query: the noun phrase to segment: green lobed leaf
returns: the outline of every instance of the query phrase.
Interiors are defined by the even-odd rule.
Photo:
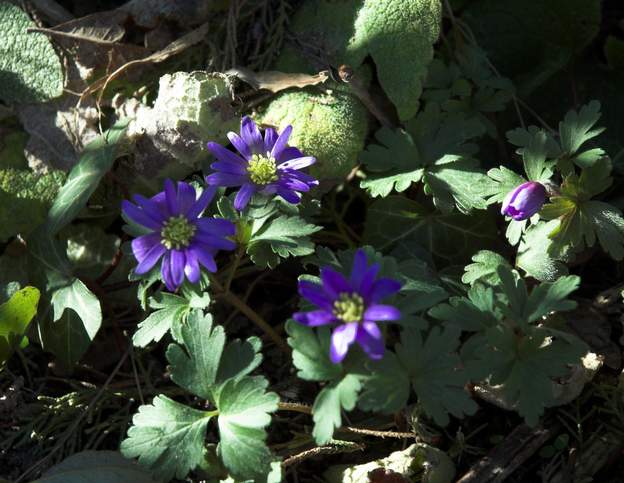
[[[611,185],[613,180],[610,176],[611,164],[608,158],[602,158],[593,165],[582,170],[581,175],[571,174],[566,177],[562,183],[559,195],[551,197],[550,202],[542,208],[541,216],[548,220],[558,219],[559,223],[556,229],[552,231],[550,235],[554,242],[550,247],[551,252],[556,258],[570,248],[575,251],[580,251],[586,246],[592,247],[598,239],[602,248],[612,257],[617,260],[624,259],[624,219],[621,212],[615,207],[607,203],[590,199],[606,190]]]
[[[135,463],[125,458],[117,452],[104,450],[100,451],[86,450],[72,455],[45,472],[41,478],[37,479],[32,483],[126,483],[130,481],[134,483],[156,483],[151,475]]]
[[[224,464],[233,476],[239,478],[251,478],[265,475],[270,472],[271,453],[265,443],[266,435],[265,427],[269,425],[271,420],[270,413],[275,412],[279,401],[278,395],[270,392],[265,392],[269,382],[263,377],[245,377],[241,379],[228,379],[223,385],[216,400],[216,405],[219,412],[218,420],[220,439],[218,450]]]
[[[462,278],[462,282],[471,286],[478,282],[482,282],[491,285],[497,285],[501,279],[498,276],[497,270],[499,266],[503,265],[511,268],[510,264],[504,257],[497,253],[487,250],[479,250],[472,258],[473,263],[466,266]]]
[[[298,216],[280,216],[269,221],[253,232],[247,250],[253,262],[258,265],[273,268],[278,264],[281,258],[304,256],[313,253],[314,245],[308,236],[322,229],[321,227],[308,223]]]
[[[262,356],[261,352],[262,346],[262,341],[257,337],[253,336],[243,341],[236,339],[228,343],[223,351],[216,378],[216,381],[221,382],[230,379],[237,380],[247,375],[257,368],[262,361]]]
[[[355,407],[359,392],[362,386],[359,377],[353,374],[347,374],[339,380],[337,380],[326,386],[320,391],[315,400],[312,410],[314,423],[313,435],[317,444],[322,445],[329,443],[331,440],[335,429],[342,425],[342,410],[350,411]]]
[[[510,319],[510,322],[517,324],[523,329],[527,328],[528,324],[538,321],[544,316],[552,312],[568,311],[576,308],[576,302],[567,299],[568,295],[579,287],[580,278],[574,275],[562,276],[554,282],[543,282],[533,288],[529,294],[524,280],[518,276],[507,267],[500,266],[497,271],[501,281],[500,287],[505,297],[498,301],[504,304],[503,310]]]
[[[133,344],[137,347],[146,347],[149,343],[160,341],[165,334],[170,331],[175,324],[182,324],[184,318],[191,309],[188,301],[184,298],[176,295],[165,293],[161,293],[148,301],[151,309],[156,309],[146,318],[138,324],[138,329],[133,336]]]
[[[41,317],[38,317],[38,328],[37,333],[43,349],[52,352],[67,369],[71,368],[87,350],[102,324],[102,312],[99,300],[86,286],[81,280],[73,276],[64,246],[57,240],[50,237],[41,226],[28,240],[28,248],[31,261],[31,276],[37,281],[37,285],[45,288],[42,295]]]
[[[0,366],[6,362],[15,348],[27,342],[25,334],[31,321],[36,313],[40,295],[39,290],[33,287],[26,287],[13,294],[9,300],[0,305]]]
[[[423,101],[439,103],[442,110],[451,113],[461,113],[469,119],[475,118],[483,125],[490,137],[497,138],[497,127],[488,117],[489,113],[503,111],[513,96],[514,88],[511,82],[493,70],[484,52],[478,47],[468,44],[454,46],[454,59],[448,62],[442,53],[430,63],[422,97]]]
[[[309,236],[322,228],[307,222],[299,215],[299,206],[289,205],[276,199],[272,200],[267,197],[256,195],[252,199],[243,212],[239,214],[233,208],[233,196],[221,198],[217,204],[220,214],[237,225],[237,242],[242,246],[246,246],[246,252],[255,264],[264,267],[275,268],[284,257],[309,255],[314,252],[314,245]]]
[[[198,312],[194,312],[182,329],[182,340],[184,344],[184,348],[176,344],[170,344],[167,350],[167,359],[171,366],[171,377],[174,382],[191,393],[208,400],[214,401],[213,392],[220,361],[225,344],[225,332],[222,326],[212,327],[212,318],[210,314],[203,316]]]
[[[449,414],[458,417],[475,414],[477,406],[465,390],[464,386],[468,381],[468,375],[461,367],[461,361],[456,351],[459,346],[459,339],[460,331],[453,328],[442,329],[438,327],[433,327],[425,340],[419,330],[405,329],[401,334],[401,343],[396,346],[397,357],[407,372],[414,391],[418,397],[419,403],[427,414],[433,418],[437,424],[444,426],[449,423]]]
[[[551,283],[544,282],[533,288],[529,296],[525,309],[525,316],[528,322],[535,322],[552,312],[568,311],[574,309],[577,305],[575,301],[567,300],[568,295],[577,289],[580,284],[580,277],[572,274],[567,276],[563,276]]]
[[[138,457],[139,463],[150,470],[161,479],[168,481],[175,477],[182,479],[202,461],[204,452],[204,443],[207,427],[213,413],[190,408],[163,395],[154,398],[152,404],[140,406],[138,411],[133,418],[133,424],[128,431],[128,436],[121,444],[120,450],[125,457],[130,458]]]
[[[583,153],[577,154],[577,152],[584,143],[604,132],[604,127],[593,128],[601,116],[600,109],[600,102],[594,100],[580,108],[579,112],[572,110],[567,113],[563,121],[559,123],[559,132],[561,149],[566,157],[572,157],[576,164],[582,167],[587,167],[594,164],[595,161],[605,153],[601,150],[591,150],[591,161],[589,158],[589,150]],[[579,159],[583,161],[579,165]]]
[[[536,426],[543,411],[554,401],[553,378],[561,377],[568,373],[570,365],[580,363],[580,359],[586,352],[586,347],[578,340],[561,336],[552,338],[552,331],[532,326],[527,333],[519,337],[511,328],[500,326],[487,331],[488,347],[483,347],[476,354],[483,365],[491,371],[490,384],[499,385],[504,399],[515,405],[517,410],[529,425]]]
[[[398,412],[406,406],[410,393],[410,380],[407,372],[393,352],[388,351],[380,361],[370,362],[367,364],[371,371],[371,375],[364,379],[362,392],[358,400],[358,406],[365,411],[377,411],[387,414],[392,414]]]
[[[549,236],[557,227],[559,223],[556,219],[549,222],[541,222],[536,225],[531,226],[525,233],[519,246],[516,259],[516,266],[525,271],[527,275],[532,277],[540,281],[554,281],[561,276],[567,275],[568,271],[567,267],[564,262],[568,260],[568,257],[564,255],[561,259],[556,258],[550,254],[553,241]]]
[[[490,199],[488,199],[488,203],[501,203],[507,195],[507,194],[518,186],[526,181],[524,178],[513,171],[501,165],[499,168],[493,168],[488,171],[487,174],[494,182],[492,186]]]
[[[475,152],[475,147],[466,141],[484,134],[484,126],[476,119],[468,119],[461,115],[448,115],[441,113],[438,105],[430,104],[418,116],[407,123],[405,131],[392,131],[384,127],[378,133],[377,138],[383,145],[370,145],[361,157],[364,164],[372,173],[360,183],[361,187],[367,189],[372,196],[387,196],[393,190],[400,192],[404,191],[414,182],[423,181],[426,193],[433,197],[434,203],[441,211],[450,212],[456,204],[459,210],[465,213],[475,208],[482,209],[487,206],[485,198],[491,190],[491,181],[478,167],[478,162],[466,156]]]
[[[285,328],[289,336],[287,342],[293,350],[292,354],[294,366],[298,369],[297,376],[303,380],[318,381],[330,381],[339,378],[342,373],[342,369],[340,364],[333,364],[329,358],[330,339],[331,333],[328,328],[320,328],[316,331],[293,320],[287,320]]]
[[[62,95],[63,89],[64,77],[61,62],[54,49],[48,37],[42,33],[27,32],[27,29],[37,27],[23,10],[8,1],[0,1],[0,29],[3,33],[3,41],[0,47],[0,99],[5,102],[13,103],[43,102]]]
[[[467,297],[452,297],[448,303],[437,305],[429,310],[428,314],[433,318],[444,322],[444,324],[456,327],[464,331],[481,331],[496,325],[501,318],[500,312],[495,307],[495,298],[494,289],[478,284],[474,284],[468,292]]]
[[[393,130],[385,126],[375,133],[375,138],[379,144],[369,144],[360,157],[366,168],[373,174],[361,182],[361,187],[367,190],[372,197],[386,197],[393,191],[402,192],[409,188],[412,183],[420,181],[424,172],[423,164],[412,136],[408,132],[401,130]],[[388,160],[392,160],[389,166]]]

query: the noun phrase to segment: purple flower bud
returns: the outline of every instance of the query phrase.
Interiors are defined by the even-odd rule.
[[[544,186],[538,182],[532,181],[521,184],[508,193],[502,203],[501,213],[517,221],[524,220],[531,217],[540,210],[546,199],[546,190]]]

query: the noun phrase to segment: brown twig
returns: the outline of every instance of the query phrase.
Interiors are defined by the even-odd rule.
[[[382,438],[415,439],[419,437],[415,433],[405,432],[385,431],[347,426],[336,429],[339,431],[348,432]],[[288,411],[297,412],[310,415],[312,414],[312,408],[311,406],[299,403],[279,402],[278,405],[278,409]]]
[[[282,463],[282,467],[286,468],[300,463],[307,459],[328,454],[334,454],[348,452],[363,451],[366,447],[362,444],[352,442],[340,441],[338,444],[316,447],[286,458]]]
[[[275,331],[273,327],[266,322],[261,316],[236,295],[231,292],[227,292],[218,280],[214,276],[210,276],[211,284],[214,289],[218,291],[219,296],[246,316],[257,326],[286,354],[290,355],[290,348],[284,339]]]

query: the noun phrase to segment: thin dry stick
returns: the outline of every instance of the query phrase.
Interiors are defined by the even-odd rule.
[[[95,406],[96,403],[107,389],[111,381],[117,374],[130,353],[130,347],[124,354],[103,385],[94,397],[89,403],[86,410],[78,416],[72,425],[66,430],[52,450],[44,457],[35,464],[26,470],[14,483],[20,483],[35,470],[42,466],[47,461],[57,452],[61,449],[70,436],[76,431],[82,420],[90,414]]]
[[[329,454],[333,454],[347,452],[361,451],[365,449],[365,446],[361,444],[350,442],[342,442],[341,440],[340,444],[317,447],[307,450],[287,458],[282,463],[282,467],[284,468],[298,464],[307,459],[318,456]]]
[[[371,436],[383,438],[416,439],[419,437],[414,433],[406,432],[384,431],[347,426],[347,427],[338,428],[338,431],[342,431]],[[278,405],[278,409],[288,411],[297,412],[310,415],[312,414],[312,408],[307,405],[299,403],[279,402]]]
[[[251,308],[242,300],[231,292],[226,292],[225,289],[215,277],[210,278],[212,286],[219,292],[219,294],[224,300],[237,309],[246,316],[268,336],[272,339],[279,348],[286,354],[290,354],[290,348],[283,338],[275,331],[273,327],[266,322],[260,315]]]
[[[414,439],[418,439],[418,435],[414,433],[406,432],[384,431],[375,430],[363,428],[351,427],[343,427],[338,429],[338,431],[345,431],[353,433],[382,438]]]

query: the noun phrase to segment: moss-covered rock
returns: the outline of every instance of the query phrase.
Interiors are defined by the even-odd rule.
[[[317,157],[317,163],[311,167],[311,174],[326,184],[344,179],[356,164],[358,155],[362,151],[368,128],[368,112],[356,97],[340,89],[321,90],[313,88],[303,90],[286,92],[279,95],[266,106],[258,116],[261,123],[283,129],[289,124],[293,126],[293,132],[290,138],[290,144],[299,148],[307,155],[311,155]]]

